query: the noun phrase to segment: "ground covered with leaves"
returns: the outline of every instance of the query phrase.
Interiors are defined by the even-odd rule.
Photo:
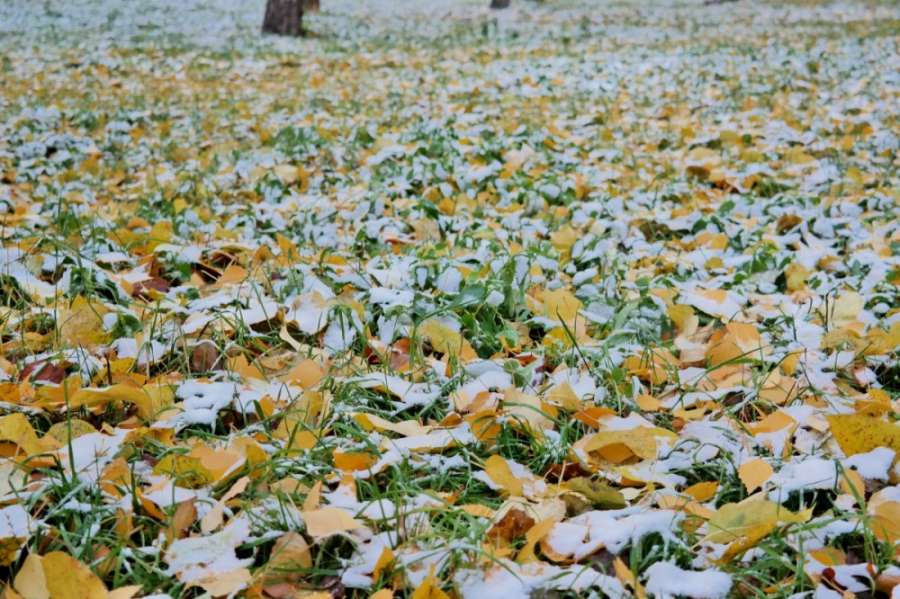
[[[262,1],[224,0],[10,2],[0,20],[0,343],[0,576],[8,599],[174,597],[550,599],[568,597],[897,596],[900,519],[900,362],[900,192],[900,6],[870,2],[609,3],[550,0],[490,13],[487,0],[428,2],[324,0],[305,40],[260,37]]]

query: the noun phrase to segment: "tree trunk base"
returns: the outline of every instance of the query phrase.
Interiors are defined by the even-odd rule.
[[[492,0],[490,6],[491,9],[503,9],[508,8],[510,4],[510,0]]]
[[[302,25],[303,9],[302,0],[267,0],[266,10],[262,29],[263,33],[269,33],[288,36],[302,36],[304,32]]]

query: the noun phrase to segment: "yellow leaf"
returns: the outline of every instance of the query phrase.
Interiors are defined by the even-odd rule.
[[[200,458],[184,455],[167,454],[157,463],[153,470],[153,474],[158,476],[163,475],[170,476],[178,486],[195,489],[208,485],[216,481],[214,474],[204,467]]]
[[[29,554],[25,559],[24,563],[15,576],[14,583],[14,587],[21,595],[27,599],[50,599],[50,593],[48,589],[42,563],[42,558],[35,554]]]
[[[684,490],[684,493],[692,497],[698,501],[706,501],[714,497],[718,488],[718,482],[701,482],[690,486]]]
[[[57,320],[59,338],[74,347],[82,346],[92,348],[104,342],[108,336],[104,327],[103,318],[110,310],[101,304],[92,304],[79,295],[72,303],[70,308],[62,312]]]
[[[558,322],[569,322],[575,319],[579,310],[583,307],[582,302],[569,292],[562,289],[552,291],[544,291],[543,298],[545,313],[547,317]]]
[[[50,599],[106,599],[107,591],[102,581],[85,565],[67,554],[58,551],[46,554],[40,559]]]
[[[40,442],[33,428],[23,413],[15,413],[0,418],[0,441],[10,442],[18,445],[20,449],[28,455],[34,455],[45,451],[45,447]]]
[[[874,506],[871,511],[872,519],[870,527],[874,536],[880,540],[893,546],[900,540],[900,502],[892,501],[884,501]]]
[[[145,419],[155,415],[165,408],[174,404],[174,393],[171,387],[160,385],[150,385],[140,388],[120,384],[104,388],[94,388],[82,389],[76,392],[70,397],[68,407],[73,410],[83,406],[92,407],[102,407],[114,401],[121,401],[133,404],[137,407],[138,414]]]
[[[448,594],[440,589],[439,583],[436,579],[434,573],[435,566],[431,564],[430,574],[418,587],[411,595],[409,599],[450,599]]]
[[[720,163],[722,159],[719,152],[710,148],[699,146],[694,148],[689,152],[688,157],[691,161],[705,165],[714,166]]]
[[[428,340],[434,350],[440,353],[457,357],[465,361],[476,359],[477,355],[461,333],[456,332],[446,325],[434,319],[430,319],[418,325],[415,332],[420,338]]]
[[[286,164],[280,164],[275,166],[273,170],[285,185],[291,185],[299,180],[305,179],[308,175],[307,171],[301,166]]]
[[[691,306],[684,304],[676,304],[667,310],[667,314],[679,329],[680,334],[685,335],[692,335],[696,332],[699,325],[699,320]]]
[[[517,562],[522,563],[532,561],[537,559],[535,553],[535,545],[545,536],[549,533],[556,521],[554,518],[547,518],[538,522],[527,531],[525,537],[525,545],[521,548],[517,557]]]
[[[780,431],[788,427],[795,427],[799,424],[790,416],[781,410],[777,410],[756,423],[748,425],[749,429],[754,436],[760,434],[770,433]]]
[[[550,241],[556,249],[567,253],[578,239],[579,235],[578,232],[569,225],[567,224],[555,230],[550,236]]]
[[[900,427],[871,417],[855,415],[832,415],[824,417],[829,423],[832,434],[845,455],[849,456],[861,453],[866,453],[880,447],[886,447],[900,453]]]
[[[815,272],[798,263],[792,263],[785,269],[785,273],[787,288],[791,291],[802,291],[806,286],[806,280]]]
[[[313,360],[307,359],[303,359],[282,377],[284,381],[299,381],[302,386],[307,389],[314,387],[321,379],[325,377],[325,372],[319,363]]]
[[[575,393],[568,381],[565,381],[551,388],[547,395],[547,399],[553,402],[568,411],[576,411],[580,410],[582,406],[582,402]]]
[[[657,399],[649,395],[640,395],[635,398],[635,402],[643,411],[648,412],[658,411],[663,408],[663,404]]]
[[[507,461],[499,455],[493,455],[486,460],[485,465],[485,471],[489,478],[496,484],[501,487],[512,496],[522,496],[524,492],[524,487],[523,482],[513,474]]]
[[[84,435],[97,432],[93,426],[86,422],[77,418],[73,418],[69,420],[57,423],[49,428],[46,435],[63,443],[67,443],[69,439],[76,439]]]
[[[794,514],[779,504],[764,499],[752,498],[739,503],[727,504],[719,508],[708,522],[708,533],[703,541],[721,544],[730,544],[720,559],[723,563],[751,548],[775,529],[782,522],[802,522],[804,517]]]
[[[710,338],[707,353],[711,366],[719,365],[734,360],[748,359],[753,360],[761,360],[766,352],[762,346],[761,337],[755,326],[747,323],[731,322],[722,329],[717,330]]]
[[[747,489],[748,493],[751,493],[762,486],[774,473],[772,466],[765,459],[757,458],[744,463],[738,468],[738,476]]]
[[[538,431],[555,428],[555,423],[548,416],[547,411],[551,409],[555,414],[555,409],[543,403],[538,396],[525,393],[512,386],[505,392],[502,406],[506,413],[530,429]]]
[[[252,580],[252,576],[250,572],[247,568],[239,568],[223,574],[219,574],[191,582],[188,586],[198,586],[202,588],[213,597],[221,597],[229,595],[246,586]]]
[[[427,434],[434,428],[430,426],[424,426],[417,421],[411,420],[395,423],[371,414],[360,413],[353,416],[362,426],[366,430],[376,430],[380,432],[387,430],[401,435],[407,437]]]
[[[831,325],[837,327],[843,326],[856,320],[864,306],[864,300],[860,294],[856,292],[849,292],[839,297],[830,307],[826,316]]]
[[[287,532],[276,540],[271,553],[271,558],[265,567],[266,577],[276,579],[287,574],[296,573],[300,569],[311,569],[313,564],[310,549],[308,544],[301,534],[294,532]]]
[[[846,564],[846,554],[838,548],[830,547],[823,548],[809,551],[808,555],[824,565],[832,567]]]
[[[250,481],[250,477],[244,476],[233,485],[201,520],[201,531],[204,533],[209,533],[215,530],[224,523],[224,509],[227,502],[235,497],[246,489]]]
[[[106,599],[131,599],[140,593],[143,587],[140,585],[131,585],[129,586],[121,587],[109,592]]]
[[[334,507],[326,507],[304,512],[300,515],[306,526],[306,530],[309,535],[315,538],[325,537],[340,532],[347,531],[362,527],[362,525],[342,509]]]
[[[657,442],[652,429],[645,427],[635,427],[631,429],[621,430],[602,431],[595,434],[588,443],[585,449],[588,453],[595,452],[602,458],[615,463],[619,463],[633,456],[637,456],[641,459],[655,459],[657,455]]]

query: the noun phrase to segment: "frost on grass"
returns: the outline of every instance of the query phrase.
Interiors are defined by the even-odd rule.
[[[518,2],[496,15],[480,0],[410,2],[329,0],[307,22],[317,36],[295,41],[258,35],[264,2],[161,0],[123,9],[111,0],[75,0],[63,3],[12,3],[0,21],[0,213],[3,223],[0,253],[0,562],[18,595],[56,598],[70,579],[93,596],[401,597],[675,596],[839,596],[898,593],[900,405],[900,226],[897,222],[900,90],[896,5],[870,2],[739,2],[701,8],[691,3]]]

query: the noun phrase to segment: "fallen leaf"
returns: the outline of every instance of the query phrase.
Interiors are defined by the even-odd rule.
[[[763,485],[773,475],[774,471],[771,465],[765,459],[758,458],[742,463],[738,470],[738,475],[741,481],[744,485],[748,493],[752,493]]]

